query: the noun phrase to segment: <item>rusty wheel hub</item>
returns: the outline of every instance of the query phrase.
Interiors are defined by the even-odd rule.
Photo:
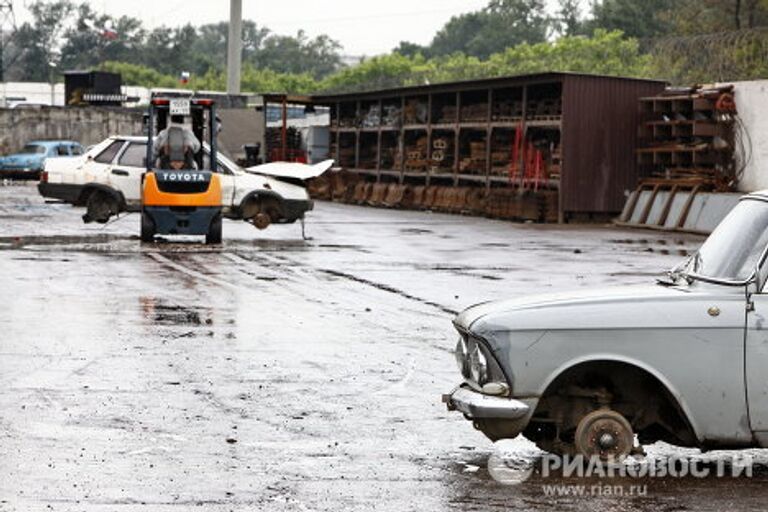
[[[630,425],[626,418],[619,413],[609,409],[602,409],[588,414],[580,421],[576,429],[575,442],[577,453],[587,458],[592,457],[597,457],[606,462],[622,461],[632,451],[634,443],[634,434]]]
[[[271,221],[270,216],[266,213],[261,212],[255,215],[252,219],[254,226],[260,230],[264,230],[270,225]]]

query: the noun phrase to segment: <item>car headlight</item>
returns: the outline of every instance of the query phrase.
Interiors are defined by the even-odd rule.
[[[458,368],[461,374],[465,379],[469,379],[471,375],[470,374],[469,355],[467,343],[463,337],[459,337],[455,351],[455,356]]]
[[[474,343],[474,347],[470,353],[469,362],[471,379],[482,386],[488,381],[488,364],[487,359],[483,353],[478,343]]]
[[[470,336],[462,336],[458,341],[455,352],[455,356],[459,370],[467,383],[472,387],[487,394],[496,395],[508,395],[510,387],[504,374],[495,358],[489,353],[486,345]]]

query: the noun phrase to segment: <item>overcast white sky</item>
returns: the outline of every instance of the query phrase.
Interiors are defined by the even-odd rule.
[[[429,42],[436,31],[454,15],[478,9],[486,5],[489,0],[276,0],[243,0],[243,16],[269,28],[275,33],[292,34],[302,28],[311,36],[326,33],[342,43],[345,56],[371,55],[388,52],[402,40],[425,44]],[[139,18],[150,28],[162,25],[177,26],[188,22],[197,25],[227,20],[229,16],[229,0],[89,0],[94,9],[114,15],[127,15]],[[17,24],[30,18],[24,6],[30,0],[15,0]]]

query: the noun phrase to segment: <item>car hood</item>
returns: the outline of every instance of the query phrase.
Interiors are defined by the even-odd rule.
[[[247,172],[278,178],[285,178],[301,180],[303,181],[317,177],[329,170],[333,164],[334,160],[325,160],[325,161],[312,165],[300,163],[284,162],[274,162],[250,167],[246,169]]]
[[[566,293],[535,295],[516,299],[487,302],[473,306],[460,313],[455,320],[457,327],[477,333],[521,330],[602,329],[649,328],[655,327],[676,328],[703,326],[717,319],[717,327],[743,324],[744,318],[745,296],[742,288],[694,284],[690,286],[664,286],[660,285],[632,286],[582,290]]]

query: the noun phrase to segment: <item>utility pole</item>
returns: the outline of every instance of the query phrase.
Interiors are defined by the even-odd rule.
[[[0,83],[5,83],[5,75],[4,56],[6,33],[15,28],[15,17],[13,9],[13,4],[11,0],[0,0]]]
[[[228,44],[227,65],[227,90],[228,94],[240,94],[241,69],[242,47],[242,0],[230,0],[230,14]]]

